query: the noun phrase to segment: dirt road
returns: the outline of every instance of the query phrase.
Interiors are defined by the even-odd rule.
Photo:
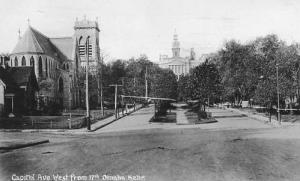
[[[31,133],[30,137],[50,138],[50,143],[33,147],[26,148],[0,154],[0,179],[5,180],[10,180],[13,174],[20,175],[32,174],[51,175],[55,174],[64,175],[74,174],[79,176],[90,175],[99,175],[98,180],[104,180],[105,176],[122,176],[126,177],[134,175],[144,176],[142,180],[158,181],[162,180],[166,181],[183,180],[195,181],[204,180],[226,180],[230,181],[239,180],[260,180],[264,181],[289,180],[300,180],[300,146],[299,127],[289,128],[253,127],[249,129],[242,128],[237,124],[230,122],[230,113],[224,112],[225,118],[220,116],[220,124],[223,118],[224,129],[200,129],[202,127],[173,129],[154,129],[134,130],[123,132],[111,132],[86,135],[75,135],[71,136]],[[18,137],[14,133],[1,133],[8,137]],[[232,127],[237,125],[238,129],[227,129],[226,122]],[[26,133],[17,133],[24,137]],[[241,120],[245,117],[241,116]]]

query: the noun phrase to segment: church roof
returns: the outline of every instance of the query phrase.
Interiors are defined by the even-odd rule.
[[[57,57],[60,59],[65,59],[66,57],[65,55],[61,53],[59,49],[55,47],[48,37],[44,35],[30,26],[28,28],[22,37],[18,42],[15,48],[13,49],[12,54],[29,53],[34,53],[45,54],[52,57]]]
[[[60,38],[50,38],[50,40],[61,52],[62,53],[70,60],[72,59],[73,47],[73,38],[71,37],[64,37]]]

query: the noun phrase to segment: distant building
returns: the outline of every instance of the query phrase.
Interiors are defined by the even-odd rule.
[[[168,57],[167,55],[160,55],[159,62],[159,66],[162,68],[166,68],[171,69],[178,78],[179,78],[180,75],[185,75],[189,73],[191,69],[192,68],[200,64],[200,63],[201,62],[196,60],[196,55],[193,48],[191,49],[190,54],[188,57],[182,57],[180,54],[180,43],[178,40],[178,36],[175,32],[172,45],[172,53],[173,53],[172,57]]]
[[[79,72],[85,71],[86,63],[86,44],[89,48],[88,56],[90,64],[91,72],[95,71],[100,56],[99,39],[99,29],[97,21],[90,21],[85,18],[81,22],[76,19],[74,27],[74,35],[67,37],[50,38],[40,32],[29,25],[28,28],[22,37],[20,37],[18,42],[10,55],[8,63],[8,67],[32,67],[40,89],[36,96],[36,98],[39,106],[41,103],[46,105],[52,102],[59,103],[64,109],[81,105],[81,98],[83,90],[80,89]]]

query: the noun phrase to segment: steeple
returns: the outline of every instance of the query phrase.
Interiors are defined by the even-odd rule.
[[[176,32],[176,29],[173,37],[173,42],[172,47],[173,57],[180,57],[180,42],[178,40],[178,36]]]
[[[190,55],[190,60],[195,60],[195,56],[196,56],[194,49],[195,48],[191,48]]]
[[[18,38],[21,39],[21,31],[19,27],[18,34]]]

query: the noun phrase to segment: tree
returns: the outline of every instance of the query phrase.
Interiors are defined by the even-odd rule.
[[[190,99],[191,99],[192,91],[193,91],[192,88],[191,78],[189,74],[185,75],[181,75],[179,78],[178,83],[178,91],[177,89],[178,95],[178,100],[182,101],[186,101]]]
[[[233,40],[225,43],[225,48],[218,52],[218,60],[215,61],[219,69],[222,79],[222,83],[224,86],[224,92],[223,99],[226,100],[240,104],[242,100],[248,100],[252,97],[257,84],[258,71],[260,71],[259,66],[259,59],[253,54],[254,48],[252,45],[243,45]]]
[[[221,93],[222,88],[221,83],[221,78],[217,68],[216,69],[216,65],[207,61],[204,62],[204,63],[198,66],[193,69],[190,77],[189,86],[193,91],[192,92],[191,98],[201,100],[199,101],[203,103],[208,99],[212,101],[210,102],[215,102],[219,100]]]
[[[151,80],[151,87],[152,93],[151,91],[151,96],[155,97],[166,98],[176,99],[177,97],[177,80],[176,76],[171,70],[165,69],[158,69],[153,76],[153,77]]]

